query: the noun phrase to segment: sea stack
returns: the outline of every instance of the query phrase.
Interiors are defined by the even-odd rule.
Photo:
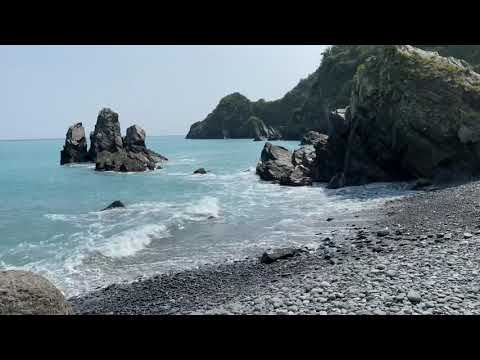
[[[61,164],[68,163],[93,161],[96,165],[95,170],[100,171],[139,172],[161,168],[161,163],[168,160],[166,157],[147,148],[145,144],[146,134],[145,130],[136,124],[127,129],[126,136],[122,139],[121,130],[118,114],[110,109],[104,108],[99,112],[94,130],[90,135],[91,142],[89,151],[87,153],[87,148],[84,130],[81,123],[76,124],[69,129],[64,149],[61,155]]]
[[[85,131],[83,127],[81,121],[71,126],[68,130],[66,136],[65,144],[61,154],[60,164],[62,165],[72,163],[77,163],[88,162],[89,158],[87,150],[87,144],[85,135]]]
[[[90,134],[90,139],[91,143],[89,153],[92,160],[96,161],[97,157],[100,152],[105,151],[112,153],[120,151],[123,149],[123,143],[122,139],[118,113],[115,112],[108,108],[105,108],[100,111],[97,118],[97,122],[95,126],[95,130]]]

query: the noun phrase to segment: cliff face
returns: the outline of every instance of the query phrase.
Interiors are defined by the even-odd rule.
[[[252,138],[253,130],[244,124],[253,116],[260,120],[275,135],[263,134],[259,137],[274,139],[279,136],[283,139],[290,140],[300,140],[306,132],[313,130],[328,134],[331,128],[329,113],[335,110],[344,108],[349,105],[354,82],[354,76],[359,66],[365,63],[368,58],[377,55],[382,49],[382,45],[336,45],[325,51],[320,67],[307,78],[303,80],[291,91],[281,99],[274,101],[263,101],[251,102],[245,97],[238,93],[230,95],[221,100],[216,109],[204,120],[193,124],[187,137],[191,139],[228,138]],[[480,71],[480,45],[416,45],[421,49],[437,51],[443,56],[452,56],[463,59],[471,63],[474,69]]]
[[[442,57],[437,54],[409,46],[395,45],[380,47],[376,56],[369,58],[358,70],[354,78],[352,96],[346,118],[348,131],[331,134],[327,146],[317,146],[317,160],[313,170],[317,181],[330,181],[331,187],[365,184],[371,182],[422,179],[432,179],[435,183],[460,179],[467,180],[471,177],[480,175],[480,77],[467,62],[458,59]]]

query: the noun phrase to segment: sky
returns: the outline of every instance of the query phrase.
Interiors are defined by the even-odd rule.
[[[204,119],[216,106],[222,97],[234,92],[240,92],[253,101],[260,99],[273,100],[280,98],[302,79],[313,73],[320,64],[321,55],[328,45],[302,46],[246,45],[138,46],[50,46],[40,45],[34,46],[0,45],[0,139],[30,139],[63,138],[69,126],[77,122],[82,122],[88,134],[93,130],[98,113],[104,106],[118,112],[123,135],[129,125],[138,124],[146,130],[147,136],[170,135],[186,135],[191,124]]]

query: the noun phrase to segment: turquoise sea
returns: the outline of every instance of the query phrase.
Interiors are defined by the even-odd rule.
[[[59,155],[64,140],[0,141],[0,269],[25,269],[40,273],[50,279],[68,296],[77,295],[115,282],[130,281],[143,276],[195,267],[203,264],[229,261],[259,255],[268,248],[291,246],[316,246],[322,238],[315,235],[327,217],[346,216],[360,209],[377,206],[386,200],[406,194],[405,184],[381,184],[327,191],[322,184],[304,188],[288,188],[260,181],[254,172],[264,143],[247,140],[187,140],[180,136],[148,137],[146,146],[170,158],[163,169],[138,174],[97,173],[93,164],[59,166]],[[99,211],[115,200],[122,200],[128,208],[104,212]],[[207,176],[191,175],[200,166],[212,171]],[[298,146],[298,142],[275,142],[293,150]]]

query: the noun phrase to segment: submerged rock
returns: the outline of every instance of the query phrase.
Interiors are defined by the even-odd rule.
[[[43,277],[34,273],[25,271],[9,270],[11,271],[0,271],[0,315],[68,315],[74,313],[71,307],[66,301],[62,293],[49,281]]]
[[[198,174],[202,175],[207,174],[207,172],[204,168],[200,168],[196,170],[192,173],[194,174]]]
[[[101,211],[105,211],[117,208],[125,208],[126,206],[120,201],[115,201],[108,206]]]
[[[87,149],[87,144],[85,135],[85,131],[83,127],[81,121],[71,126],[68,130],[66,136],[65,144],[61,154],[60,164],[62,165],[72,163],[81,163],[90,161]]]

